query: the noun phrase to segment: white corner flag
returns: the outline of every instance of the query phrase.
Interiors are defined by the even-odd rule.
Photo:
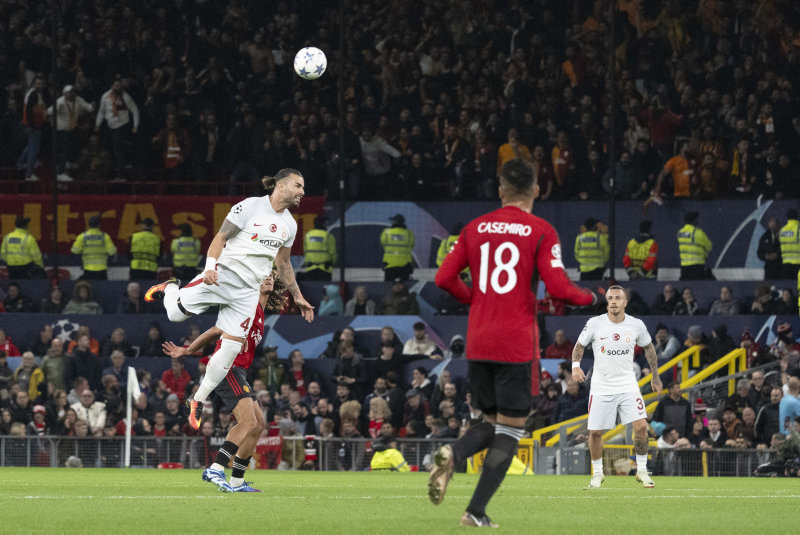
[[[137,401],[141,394],[138,382],[136,371],[133,367],[128,367],[128,371],[126,405],[126,421],[124,463],[125,468],[130,467],[131,438],[132,434],[132,406]]]

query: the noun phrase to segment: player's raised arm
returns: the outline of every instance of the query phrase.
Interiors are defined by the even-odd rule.
[[[216,263],[224,248],[226,243],[239,233],[242,230],[232,222],[226,218],[223,222],[218,232],[215,236],[210,245],[206,257],[206,261],[203,280],[204,284],[217,284],[218,276],[216,269]]]
[[[222,334],[222,330],[214,326],[201,334],[187,347],[178,346],[168,340],[162,344],[162,349],[165,354],[174,358],[178,358],[196,353],[199,350],[207,345],[216,341]]]
[[[285,285],[290,294],[299,308],[302,316],[308,323],[314,320],[314,307],[304,299],[295,278],[294,271],[291,264],[290,257],[291,248],[287,247],[281,247],[275,259],[275,266],[277,267],[278,275]]]
[[[435,284],[455,297],[459,302],[467,304],[471,301],[472,289],[461,279],[460,275],[464,268],[468,267],[468,261],[465,243],[465,232],[462,228],[462,231],[449,253],[447,253],[435,276]]]
[[[656,351],[652,342],[650,342],[644,349],[645,356],[652,372],[651,384],[652,390],[660,394],[663,388],[662,382],[658,373],[658,360]]]

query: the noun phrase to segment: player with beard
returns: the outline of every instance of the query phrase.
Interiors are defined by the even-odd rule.
[[[195,430],[200,427],[203,404],[208,396],[227,375],[235,358],[240,352],[253,320],[259,297],[259,287],[275,266],[305,320],[311,322],[314,316],[313,307],[304,299],[296,282],[289,255],[298,227],[289,210],[290,207],[298,207],[304,194],[304,179],[298,170],[287,168],[281,170],[273,177],[263,177],[262,183],[268,195],[261,197],[250,197],[233,206],[210,245],[208,250],[204,272],[181,289],[179,279],[173,278],[149,288],[145,296],[146,302],[162,298],[170,321],[181,322],[214,306],[220,306],[216,325],[221,331],[221,344],[208,363],[205,375],[196,394],[185,401],[190,409],[189,423]]]

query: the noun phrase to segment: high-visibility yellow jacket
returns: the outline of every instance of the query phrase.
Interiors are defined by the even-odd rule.
[[[201,245],[199,239],[189,236],[182,236],[171,241],[171,252],[173,256],[173,267],[196,267],[199,262]]]
[[[117,250],[110,236],[106,233],[97,228],[91,228],[78,236],[71,248],[71,252],[74,254],[82,255],[83,271],[103,271],[107,269],[108,260],[108,256],[116,254]]]
[[[157,271],[158,267],[158,258],[160,251],[160,240],[152,231],[144,230],[133,234],[131,238],[131,254],[132,258],[130,268],[149,271]]]
[[[607,236],[596,231],[587,231],[578,235],[575,240],[574,253],[581,272],[586,272],[595,270],[604,267],[609,259],[610,249]]]
[[[337,256],[336,249],[336,240],[329,232],[323,229],[312,229],[305,233],[304,238],[304,261],[307,270],[313,270],[317,269],[332,273]]]
[[[9,266],[22,266],[34,263],[43,268],[43,261],[41,252],[35,239],[26,229],[16,228],[4,237],[0,249],[0,258]]]
[[[459,236],[457,235],[450,235],[447,239],[442,241],[437,252],[437,256],[436,261],[437,266],[441,266],[446,256],[450,251],[457,240]]]
[[[789,220],[780,230],[779,235],[779,241],[781,250],[782,260],[783,264],[800,264],[800,231],[799,227],[800,223],[797,219]]]
[[[408,229],[401,227],[392,227],[384,229],[380,237],[380,243],[384,250],[383,263],[386,268],[397,267],[401,267],[412,263],[412,254],[414,243],[414,233]]]
[[[704,265],[708,256],[712,249],[712,243],[702,229],[690,224],[686,224],[677,232],[677,237],[679,248],[681,266]]]
[[[390,448],[382,451],[375,451],[370,463],[371,470],[389,470],[401,472],[409,472],[410,469],[406,461],[401,453],[396,449]]]
[[[640,276],[647,278],[655,278],[655,273],[657,266],[658,244],[653,238],[646,239],[641,242],[634,238],[628,242],[623,260],[623,264],[626,269],[632,270]]]

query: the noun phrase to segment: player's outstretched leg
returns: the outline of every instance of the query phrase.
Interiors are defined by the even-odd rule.
[[[642,483],[643,488],[654,488],[654,483],[647,468],[647,454],[648,444],[647,425],[646,420],[642,419],[633,422],[634,434],[634,448],[636,455],[637,469],[636,476],[636,480]]]
[[[443,501],[447,486],[452,476],[454,465],[487,448],[494,436],[494,424],[484,421],[470,427],[465,434],[450,446],[442,446],[436,453],[434,460],[434,467],[429,475],[428,492],[431,502],[437,505]]]
[[[221,342],[220,349],[213,354],[208,363],[204,377],[198,389],[193,396],[187,398],[186,403],[190,410],[189,419],[190,426],[195,429],[199,429],[201,423],[202,405],[210,394],[225,377],[231,369],[232,364],[243,345],[241,341],[223,337]]]

